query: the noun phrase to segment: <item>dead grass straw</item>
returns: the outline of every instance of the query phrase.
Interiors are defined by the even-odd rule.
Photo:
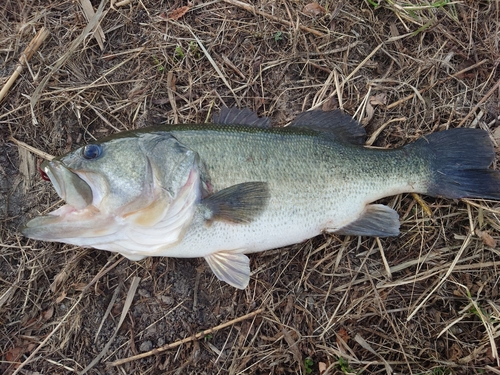
[[[404,194],[382,200],[400,214],[401,235],[392,239],[324,235],[294,246],[251,255],[251,282],[242,292],[217,281],[202,259],[151,258],[133,262],[106,252],[26,239],[18,231],[29,218],[47,214],[62,204],[50,184],[35,176],[37,158],[48,159],[120,131],[164,124],[205,122],[221,107],[239,105],[271,118],[275,127],[285,125],[304,109],[341,109],[363,122],[372,148],[397,148],[433,132],[458,126],[484,128],[497,145],[500,138],[499,125],[498,69],[500,16],[499,2],[363,1],[325,1],[315,16],[303,11],[310,1],[249,2],[229,0],[196,3],[186,12],[178,12],[181,4],[154,0],[98,2],[90,18],[76,1],[52,0],[41,2],[6,0],[0,3],[0,75],[6,83],[14,73],[18,76],[1,103],[0,116],[0,374],[82,372],[115,375],[126,373],[261,374],[419,373],[464,375],[497,372],[500,334],[499,252],[500,234],[500,205],[493,200],[450,200]],[[20,57],[42,27],[51,32],[19,74]],[[95,38],[99,27],[104,35],[103,50]],[[498,170],[498,157],[492,167]]]
[[[265,310],[261,308],[252,312],[219,325],[203,331],[196,334],[192,336],[163,346],[141,354],[127,358],[121,359],[111,362],[107,363],[107,365],[112,366],[117,366],[133,361],[155,355],[159,354],[164,351],[172,349],[195,340],[205,337],[214,333],[217,331],[241,322],[248,319],[253,318]]]
[[[44,27],[42,27],[33,38],[24,51],[19,59],[19,63],[14,71],[10,77],[4,85],[0,91],[0,102],[2,102],[5,97],[10,89],[32,57],[33,55],[40,47],[45,40],[50,34],[48,30]]]

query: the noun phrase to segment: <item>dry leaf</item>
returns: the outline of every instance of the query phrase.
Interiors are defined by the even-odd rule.
[[[84,12],[85,18],[86,16],[87,21],[89,21],[94,17],[95,13],[91,3],[90,0],[80,0],[80,4]],[[94,31],[93,35],[96,40],[98,43],[101,50],[104,50],[104,47],[105,35],[100,25],[99,24],[94,28],[93,32]]]
[[[175,20],[177,20],[184,16],[191,8],[190,6],[184,6],[179,8],[178,8],[168,14],[167,18]]]
[[[6,352],[5,357],[6,361],[11,362],[16,362],[21,356],[23,352],[23,348],[19,347],[15,347],[15,348],[10,349]]]
[[[62,269],[55,277],[54,280],[51,284],[50,286],[50,290],[54,293],[55,293],[62,283],[67,279],[68,275],[68,274],[66,271],[66,269]]]
[[[304,6],[302,12],[308,15],[313,17],[317,17],[321,16],[325,14],[325,8],[324,8],[317,3],[313,2],[308,4]]]
[[[349,334],[345,328],[341,327],[338,332],[338,336],[345,342],[347,342],[350,338]]]
[[[365,109],[366,115],[366,117],[362,119],[362,124],[365,125],[369,123],[373,117],[374,113],[374,107],[378,105],[385,105],[386,103],[386,94],[384,93],[380,93],[370,97]]]
[[[366,125],[370,122],[373,117],[374,113],[374,107],[368,102],[365,108],[366,117],[362,119],[361,123],[364,125]]]
[[[83,291],[87,286],[87,284],[85,283],[75,283],[71,285],[75,290],[76,291]]]
[[[475,233],[483,242],[486,246],[492,248],[496,248],[496,240],[490,235],[485,231],[482,231],[478,229],[476,229]]]
[[[300,350],[298,349],[297,342],[298,340],[292,337],[292,335],[296,337],[298,333],[292,330],[289,331],[285,329],[282,329],[282,332],[283,336],[289,347],[289,349],[292,353],[295,359],[298,363],[302,363],[303,361],[302,354]]]
[[[292,296],[290,294],[287,298],[287,303],[284,310],[284,314],[286,315],[292,312],[294,305],[294,301]]]
[[[450,348],[448,351],[448,359],[452,361],[456,361],[462,357],[463,356],[463,352],[460,346],[456,343],[454,343]]]
[[[53,315],[54,311],[54,307],[52,305],[50,308],[43,312],[42,312],[41,316],[44,321],[47,321],[51,319]]]
[[[331,111],[336,109],[339,107],[339,103],[336,97],[332,96],[330,98],[323,103],[322,108],[323,111]]]
[[[318,365],[318,367],[320,375],[321,375],[326,371],[327,367],[326,363],[322,362],[319,362]]]
[[[387,95],[384,93],[380,93],[370,97],[369,102],[372,106],[381,105],[386,105],[386,99]]]
[[[493,350],[491,346],[489,347],[488,348],[486,352],[486,356],[492,361],[494,361],[496,357],[493,352]]]
[[[56,303],[60,303],[61,302],[65,299],[67,295],[66,291],[62,291],[60,295],[56,298]]]

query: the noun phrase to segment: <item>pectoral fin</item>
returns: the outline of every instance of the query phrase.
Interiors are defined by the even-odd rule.
[[[259,215],[266,207],[270,196],[267,182],[248,182],[231,186],[205,198],[202,203],[206,210],[205,216],[208,221],[216,220],[226,221],[236,223],[249,223]]]
[[[233,251],[220,251],[210,255],[205,257],[205,258],[211,269],[219,280],[224,281],[236,288],[243,289],[248,285],[250,277],[250,273],[249,258],[245,255],[241,253],[236,253]]]
[[[399,235],[399,228],[400,226],[398,213],[390,207],[378,204],[367,205],[361,216],[354,222],[334,232],[336,233],[346,235],[369,236],[386,237]]]

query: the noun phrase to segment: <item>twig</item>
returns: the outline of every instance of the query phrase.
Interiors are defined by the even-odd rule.
[[[86,373],[98,363],[102,357],[106,354],[114,340],[121,326],[125,319],[130,308],[138,286],[141,279],[140,277],[134,277],[132,280],[122,311],[119,321],[113,334],[99,354],[94,358],[90,364],[85,367],[78,375],[83,375]]]
[[[428,205],[426,203],[421,197],[419,194],[415,193],[411,193],[411,194],[414,199],[421,207],[427,215],[431,218],[433,217],[432,211]]]
[[[77,300],[71,307],[61,320],[56,326],[45,338],[32,352],[16,369],[11,375],[17,375],[22,369],[26,365],[30,363],[32,359],[36,356],[42,347],[44,347],[54,334],[58,331],[74,310],[79,304],[82,299],[93,284],[98,281],[100,277],[101,277],[108,272],[117,265],[125,258],[122,257],[110,266],[103,269],[96,275],[90,283],[85,286]],[[116,256],[112,258],[113,260]],[[106,263],[109,264],[110,262]]]
[[[491,60],[485,59],[454,74],[446,77],[424,88],[417,93],[422,94],[431,89],[437,85],[445,82],[452,78],[454,78],[468,71],[476,68]],[[390,109],[398,105],[411,99],[418,94],[414,93],[388,105],[385,109]]]
[[[113,2],[113,0],[111,6],[114,7],[114,6],[119,7],[126,6],[124,5],[128,5],[133,1],[131,0],[121,0],[123,1]]]
[[[24,51],[20,57],[19,62],[15,70],[0,92],[0,102],[4,99],[11,87],[19,76],[22,71],[27,63],[38,49],[50,33],[45,27],[42,27],[34,37]]]
[[[500,81],[499,79],[496,83],[487,93],[472,109],[459,124],[458,127],[461,127],[468,119],[479,107],[479,106],[487,100],[494,92],[500,85]]]
[[[90,0],[80,0],[80,4],[82,8],[87,21],[89,21],[94,17],[95,13],[91,4]],[[102,52],[104,48],[105,35],[100,25],[98,24],[97,24],[94,29],[94,37],[96,40]]]
[[[173,91],[174,91],[175,87],[175,81],[173,75],[173,71],[169,71],[167,75],[167,84],[168,96],[172,109],[174,116],[174,124],[178,124],[179,122],[178,111]]]
[[[202,42],[190,28],[189,30],[202,50],[212,66],[215,69],[219,76],[232,93],[237,103],[239,103],[239,99],[233,90],[231,86],[222,72],[208,51],[204,46]]]
[[[101,20],[103,13],[104,6],[108,0],[101,0],[101,2],[93,17],[89,20],[87,25],[82,32],[71,44],[66,50],[66,52],[53,64],[52,69],[48,73],[42,80],[36,89],[31,97],[30,101],[32,108],[34,108],[41,96],[41,93],[54,73],[57,72],[60,67],[64,65],[71,55],[76,51],[78,47],[92,31],[96,25],[98,25]]]
[[[425,304],[431,297],[441,286],[448,278],[454,270],[463,253],[468,246],[472,238],[473,232],[471,231],[467,236],[461,247],[450,266],[449,266],[447,271],[445,275],[441,277],[438,283],[434,287],[431,292],[427,294],[425,298],[417,305],[411,314],[407,317],[406,321],[410,321],[413,317]]]
[[[387,276],[389,280],[392,280],[392,275],[391,270],[386,258],[385,254],[384,249],[381,242],[379,237],[376,237],[376,240],[381,256],[385,269],[387,273]]]
[[[365,142],[365,145],[370,146],[372,146],[376,139],[380,134],[387,126],[393,122],[405,121],[408,119],[405,117],[401,117],[399,118],[391,119],[382,125],[370,136],[369,140]]]
[[[225,2],[243,9],[249,12],[260,15],[264,17],[282,24],[289,27],[294,28],[295,26],[290,22],[257,9],[256,7],[249,5],[238,0],[222,0]],[[322,37],[326,36],[326,34],[299,24],[298,26],[301,30],[306,32],[311,33],[317,36]]]
[[[199,339],[207,335],[215,332],[219,330],[256,316],[257,315],[264,311],[264,308],[260,308],[260,309],[217,326],[203,331],[197,334],[183,339],[175,342],[171,344],[167,344],[159,348],[156,348],[150,351],[126,358],[107,363],[108,366],[116,366],[120,365],[136,360],[148,357],[179,346],[186,343]]]
[[[16,144],[16,145],[25,149],[49,161],[55,158],[55,157],[49,154],[39,150],[34,147],[27,144],[23,142],[18,140],[11,136],[10,138],[9,136],[9,140]]]
[[[233,64],[225,54],[222,54],[221,56],[224,62],[234,71],[243,79],[246,79],[245,75]]]

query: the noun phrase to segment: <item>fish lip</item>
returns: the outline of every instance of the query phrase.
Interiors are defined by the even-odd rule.
[[[51,161],[44,161],[40,167],[42,171],[46,173],[50,180],[59,197],[65,201],[67,205],[77,210],[80,210],[92,204],[93,198],[93,194],[91,186],[74,171],[67,167],[59,160],[56,159]]]
[[[48,176],[49,180],[56,191],[56,192],[61,199],[65,200],[65,193],[62,188],[60,180],[57,173],[54,172],[58,169],[55,166],[59,163],[56,161],[45,161],[40,165],[40,169]]]
[[[91,186],[79,176],[77,172],[69,168],[59,160],[55,159],[51,161],[45,161],[41,164],[40,168],[49,178],[53,186],[60,198],[64,200],[66,204],[45,215],[36,217],[30,220],[20,228],[21,233],[26,237],[39,240],[56,241],[70,237],[76,234],[70,230],[75,227],[67,224],[70,222],[74,222],[93,212],[99,212],[96,208],[92,206],[93,196]]]

